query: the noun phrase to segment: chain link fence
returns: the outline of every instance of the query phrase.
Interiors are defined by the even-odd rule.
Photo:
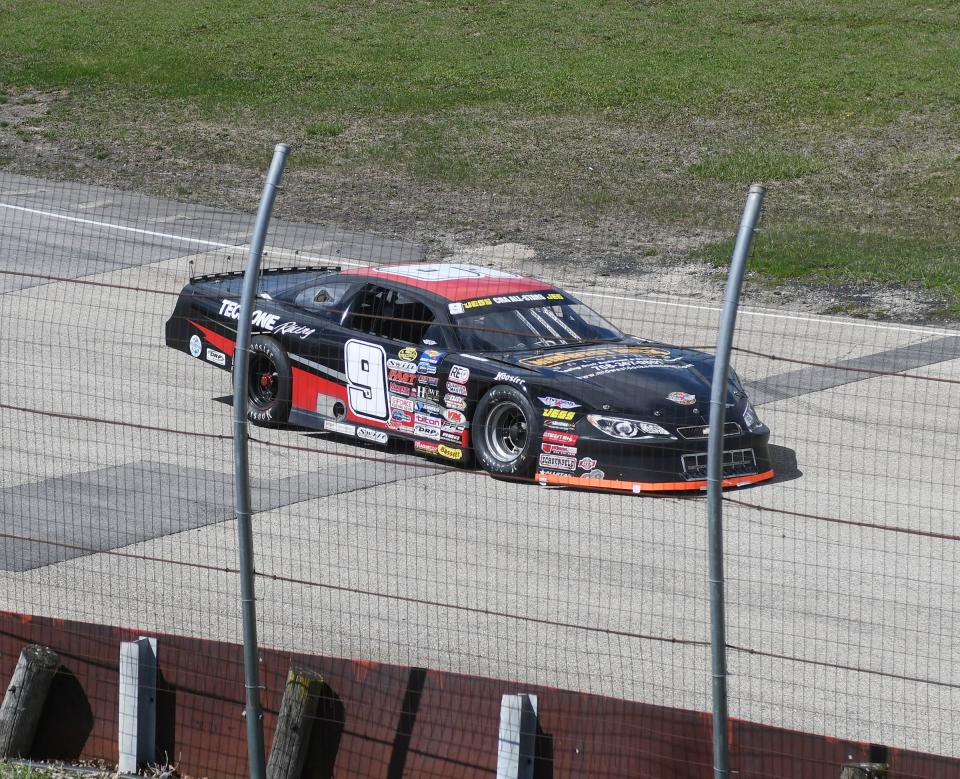
[[[536,776],[710,776],[710,626],[707,579],[707,507],[700,484],[709,396],[689,390],[716,338],[723,271],[693,271],[684,264],[618,265],[617,257],[639,251],[634,235],[618,247],[617,221],[553,221],[486,192],[418,214],[395,190],[359,209],[349,193],[331,193],[311,220],[292,199],[304,185],[294,152],[267,239],[263,275],[254,329],[283,343],[304,342],[286,363],[252,360],[264,409],[288,391],[292,419],[250,428],[252,534],[267,745],[271,745],[289,665],[312,668],[323,677],[308,766],[324,776],[482,776],[496,772],[502,694],[537,695]],[[234,513],[229,329],[246,256],[257,195],[209,185],[215,207],[109,188],[0,173],[0,361],[2,550],[0,609],[18,615],[1,633],[7,666],[27,639],[51,645],[62,657],[52,700],[79,711],[70,738],[39,740],[29,757],[115,759],[117,690],[117,642],[143,634],[158,635],[157,744],[149,762],[177,764],[188,775],[245,776],[239,573]],[[760,281],[749,276],[732,354],[738,385],[752,402],[750,422],[738,397],[728,413],[732,439],[769,426],[769,481],[728,489],[723,500],[732,769],[740,775],[839,776],[841,762],[878,758],[900,776],[960,776],[960,673],[957,622],[957,465],[960,335],[954,328],[897,324],[750,305]],[[617,330],[649,340],[643,359],[677,361],[676,378],[644,376],[644,360],[625,363],[612,345],[559,331],[565,320],[523,318],[538,344],[489,319],[468,323],[454,305],[495,298],[495,291],[453,293],[444,315],[473,339],[456,364],[474,379],[452,380],[447,334],[404,334],[424,317],[384,307],[355,319],[343,273],[410,263],[428,275],[451,265],[495,279],[514,274],[543,280],[528,289],[587,307]],[[657,460],[668,490],[594,489],[565,479],[592,474],[604,488],[622,464],[612,435],[600,454],[571,454],[590,414],[632,418],[652,391],[648,419],[684,447]],[[466,424],[490,386],[517,387],[537,372],[547,377],[531,399],[534,468],[493,479],[475,449],[484,429]],[[209,313],[179,343],[170,329],[184,287],[202,276]],[[384,409],[373,409],[367,352],[325,360],[350,339],[383,352]],[[516,420],[501,416],[501,445],[526,446]],[[594,349],[591,377],[579,368],[572,348]],[[761,473],[730,457],[731,479]],[[511,229],[493,234],[483,227],[486,212]],[[529,299],[516,304],[545,317],[551,306]],[[309,315],[280,317],[279,305],[303,305]],[[731,237],[740,204],[729,204]],[[271,385],[287,371],[292,388]]]

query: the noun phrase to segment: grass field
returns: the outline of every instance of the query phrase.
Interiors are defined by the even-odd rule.
[[[373,222],[385,189],[438,230],[461,223],[490,238],[550,236],[552,224],[563,223],[605,251],[622,271],[659,259],[721,259],[728,247],[718,240],[738,213],[746,185],[759,179],[771,188],[756,266],[772,284],[788,279],[833,285],[895,285],[932,290],[930,315],[954,316],[959,295],[957,206],[960,201],[960,46],[960,4],[883,0],[644,2],[364,2],[69,0],[0,0],[0,86],[9,107],[43,99],[44,111],[23,111],[0,128],[0,162],[12,169],[125,182],[157,191],[170,186],[156,171],[173,165],[207,171],[171,193],[184,197],[217,197],[204,182],[215,167],[220,182],[260,173],[276,139],[294,144],[292,164],[324,191],[340,190],[339,205],[351,213],[367,204]],[[322,217],[332,208],[331,197],[311,199],[305,186],[303,216]],[[493,196],[506,197],[511,208],[483,208]]]

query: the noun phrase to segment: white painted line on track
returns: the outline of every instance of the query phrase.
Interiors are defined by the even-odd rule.
[[[243,245],[212,241],[174,234],[148,230],[95,220],[4,203],[0,203],[0,208],[35,214],[51,218],[103,228],[190,243],[217,248],[237,248]],[[306,254],[282,249],[268,248],[264,250],[264,256],[281,256],[313,261],[332,262],[342,265],[361,266],[366,264],[335,257]]]
[[[911,327],[824,317],[816,317],[745,309],[741,309],[738,315],[848,327],[852,327],[929,335],[951,336],[960,335],[960,331],[919,327]],[[4,203],[0,203],[0,207],[93,226],[219,248],[234,248],[243,245],[218,242],[137,228]],[[681,303],[654,298],[622,296],[593,292],[570,290],[575,295],[703,311],[720,312],[722,307]],[[317,261],[357,267],[363,267],[374,264],[323,255],[313,255],[288,250],[267,248],[264,252],[265,256],[280,256],[311,261]]]
[[[172,234],[152,231],[83,218],[3,203],[0,203],[0,208],[4,208],[82,224],[155,237],[194,243],[219,248],[230,248],[236,244],[228,244]]]

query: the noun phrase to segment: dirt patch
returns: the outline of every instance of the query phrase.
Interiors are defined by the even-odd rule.
[[[56,155],[58,151],[56,145],[47,139],[42,123],[54,102],[63,97],[66,92],[40,92],[32,90],[27,90],[22,92],[0,93],[0,163],[7,165],[19,160]]]
[[[484,251],[515,252],[513,263],[526,271],[579,282],[640,279],[652,293],[720,300],[725,272],[692,259],[699,250],[734,234],[755,158],[736,155],[739,148],[776,148],[781,158],[815,161],[799,180],[770,181],[763,228],[810,224],[826,232],[923,235],[935,231],[949,241],[960,230],[944,212],[960,182],[955,170],[960,146],[947,127],[949,117],[906,115],[887,127],[844,134],[811,127],[808,133],[781,133],[731,121],[653,117],[638,121],[617,115],[530,117],[473,109],[422,117],[341,115],[274,126],[260,117],[237,111],[213,123],[184,101],[118,101],[108,120],[89,114],[70,94],[26,92],[8,95],[0,105],[0,162],[7,170],[58,180],[75,180],[250,212],[255,208],[272,147],[280,138],[294,147],[275,213],[285,219],[340,226],[424,243],[431,258],[477,256],[498,262]],[[759,279],[747,285],[748,300],[759,305],[916,322],[955,318],[953,295],[900,285],[790,282],[773,287]]]

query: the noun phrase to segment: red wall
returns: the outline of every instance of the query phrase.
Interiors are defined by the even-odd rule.
[[[428,670],[264,650],[261,669],[268,750],[286,674],[292,661],[322,672],[329,688],[314,729],[308,775],[315,777],[447,777],[463,779],[495,776],[500,697],[504,693],[528,692],[539,696],[540,733],[536,777],[711,777],[710,717],[706,714],[539,687]],[[0,678],[8,680],[24,643],[43,643],[59,652],[63,666],[52,688],[31,758],[102,759],[114,764],[117,758],[117,683],[119,642],[140,636],[139,631],[0,613]],[[242,652],[238,645],[159,635],[158,747],[165,748],[184,775],[217,777],[246,777]],[[741,778],[836,779],[849,756],[867,761],[869,746],[736,721],[731,726],[732,763]],[[890,749],[891,779],[914,777],[960,777],[960,761]]]

